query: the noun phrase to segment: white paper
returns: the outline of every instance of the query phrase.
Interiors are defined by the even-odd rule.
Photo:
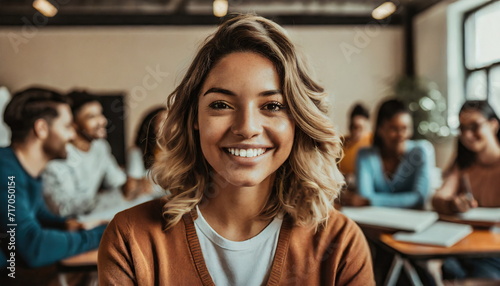
[[[460,219],[471,221],[486,222],[494,222],[492,223],[500,222],[500,208],[493,208],[477,207],[479,208],[474,208],[464,213],[458,215]]]
[[[121,211],[127,209],[155,198],[153,195],[142,195],[135,199],[128,202],[123,196],[120,190],[116,189],[105,192],[99,195],[97,203],[95,209],[90,213],[86,215],[82,215],[78,217],[79,221],[84,223],[105,220],[109,221],[113,219],[114,215]]]
[[[470,225],[445,222],[439,221],[422,231],[413,233],[401,232],[395,233],[393,236],[394,240],[401,241],[421,244],[425,244],[448,247],[453,245],[471,233],[473,229]]]

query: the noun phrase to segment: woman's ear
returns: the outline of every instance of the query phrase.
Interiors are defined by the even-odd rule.
[[[49,126],[48,122],[44,119],[41,118],[37,120],[34,123],[33,129],[35,136],[42,140],[46,139],[48,137],[49,133]]]
[[[490,121],[489,119],[490,125],[492,128],[494,134],[497,134],[500,127],[500,125],[499,121],[495,119],[491,119]]]

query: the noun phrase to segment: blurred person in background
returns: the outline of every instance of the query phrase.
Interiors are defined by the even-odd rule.
[[[371,147],[361,149],[358,153],[356,164],[356,175],[358,195],[366,201],[356,198],[357,206],[366,205],[390,207],[422,209],[429,198],[431,192],[430,177],[430,170],[435,164],[434,151],[433,147],[428,141],[422,140],[415,141],[410,139],[413,135],[413,124],[411,114],[402,101],[395,99],[387,99],[379,106],[374,130],[373,143]],[[393,261],[393,255],[375,243],[371,246],[374,262],[374,268],[377,284],[382,284]]]
[[[5,86],[0,86],[0,147],[6,147],[10,145],[10,131],[8,127],[5,123],[3,119],[3,117],[4,111],[6,106],[10,100],[11,96],[9,91],[8,90]]]
[[[339,168],[346,178],[348,185],[354,187],[355,181],[354,179],[356,163],[356,157],[359,149],[370,146],[372,139],[372,135],[370,126],[369,113],[367,109],[360,104],[356,104],[351,111],[349,119],[349,134],[344,138],[343,145],[344,156],[340,162]]]
[[[344,136],[343,147],[344,156],[339,164],[339,168],[345,177],[346,179],[347,189],[339,196],[339,201],[342,205],[353,206],[358,206],[367,205],[368,201],[356,194],[356,184],[355,175],[356,159],[359,149],[370,146],[372,141],[372,135],[370,126],[369,113],[367,109],[362,104],[356,104],[351,110],[349,118],[349,134],[345,138]]]
[[[148,112],[141,122],[138,129],[136,137],[134,142],[134,146],[129,149],[127,156],[127,166],[126,171],[128,176],[136,180],[131,180],[123,187],[129,189],[125,191],[132,194],[145,193],[149,193],[153,192],[154,194],[163,195],[165,194],[163,190],[150,179],[149,174],[150,169],[157,157],[159,152],[157,136],[160,128],[166,117],[166,107],[163,106],[157,107]]]
[[[448,214],[453,214],[465,212],[472,208],[479,207],[500,207],[500,190],[499,186],[500,170],[500,120],[490,105],[485,101],[466,101],[459,112],[460,130],[456,158],[446,173],[442,187],[435,194],[432,201],[434,209],[439,213]],[[449,279],[457,278],[461,279],[470,277],[481,278],[500,279],[500,258],[483,258],[469,259],[446,259],[443,268],[443,277]]]
[[[431,191],[430,180],[430,171],[435,165],[434,148],[427,140],[409,140],[413,135],[413,127],[411,114],[402,101],[395,99],[390,99],[380,105],[377,116],[372,147],[362,149],[358,152],[356,176],[358,191],[359,195],[367,199],[370,205],[379,206],[421,209],[428,199]]]
[[[102,112],[102,106],[97,97],[86,92],[74,91],[68,94],[72,102],[73,125],[76,131],[76,136],[67,147],[68,155],[66,159],[51,161],[43,174],[44,195],[49,207],[54,213],[66,216],[70,215],[75,216],[91,212],[95,206],[101,186],[105,189],[114,189],[123,187],[127,181],[127,177],[124,171],[120,168],[111,152],[111,147],[105,139],[107,135],[107,120]]]
[[[7,278],[8,270],[3,268],[0,283],[4,279],[9,279],[8,283],[1,285],[45,285],[45,278],[37,275],[41,273],[23,268],[35,268],[50,265],[60,260],[98,247],[105,225],[101,225],[89,230],[83,230],[87,227],[73,219],[55,215],[48,210],[42,195],[42,182],[40,176],[49,161],[56,159],[64,159],[67,155],[65,145],[76,135],[73,127],[71,110],[66,97],[54,91],[40,88],[31,88],[14,94],[5,110],[4,120],[11,130],[11,147],[0,148],[0,176],[5,182],[5,192],[0,198],[0,233],[6,233],[14,228],[15,236],[16,279]],[[12,250],[8,248],[7,243],[10,239],[1,239],[1,250],[10,257]],[[7,197],[7,185],[12,186],[13,191],[13,197]],[[4,268],[6,260],[1,260],[0,263]],[[17,224],[13,228],[7,224]]]

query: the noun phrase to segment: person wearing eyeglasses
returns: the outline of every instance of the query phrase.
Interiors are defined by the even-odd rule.
[[[500,120],[490,105],[485,101],[466,101],[459,112],[460,130],[457,151],[457,155],[452,165],[446,173],[443,185],[436,193],[432,201],[434,209],[439,213],[448,214],[461,213],[476,207],[500,207],[500,188],[498,188],[498,179],[500,175]],[[445,278],[457,278],[461,279],[467,277],[500,279],[500,258],[482,258],[478,259],[446,260],[443,269]],[[457,267],[462,269],[457,273]]]
[[[433,206],[439,213],[450,214],[461,213],[475,207],[500,207],[500,190],[498,186],[498,179],[500,175],[500,120],[490,105],[485,101],[466,101],[459,112],[460,130],[456,158],[446,174],[443,185],[436,193],[433,199]]]

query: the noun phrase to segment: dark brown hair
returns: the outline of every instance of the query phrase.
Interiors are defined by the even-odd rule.
[[[14,94],[11,100],[6,107],[4,114],[4,122],[11,128],[11,143],[20,143],[24,141],[33,128],[35,121],[41,118],[45,119],[50,124],[54,118],[59,116],[57,109],[57,104],[69,104],[69,101],[67,97],[56,91],[50,89],[38,87],[33,87],[21,91]]]
[[[481,100],[471,100],[465,102],[461,108],[459,114],[465,111],[476,111],[480,113],[488,120],[496,120],[500,124],[500,120],[499,118],[493,109],[488,103],[487,101]],[[476,154],[468,149],[458,139],[457,156],[455,162],[459,169],[464,169],[472,165],[476,160]],[[496,136],[500,143],[500,127],[496,135]]]
[[[373,145],[381,149],[384,147],[382,138],[378,134],[378,130],[382,125],[385,122],[392,119],[396,115],[402,113],[410,114],[410,112],[403,102],[397,99],[390,99],[383,102],[380,106],[378,111],[376,120],[374,137],[373,141]]]
[[[135,145],[140,149],[143,156],[143,162],[145,169],[149,169],[152,165],[154,161],[154,152],[156,148],[157,144],[157,136],[156,127],[158,118],[157,118],[160,113],[166,111],[166,107],[162,106],[154,109],[147,114],[144,118],[139,126],[136,137],[135,141]]]

